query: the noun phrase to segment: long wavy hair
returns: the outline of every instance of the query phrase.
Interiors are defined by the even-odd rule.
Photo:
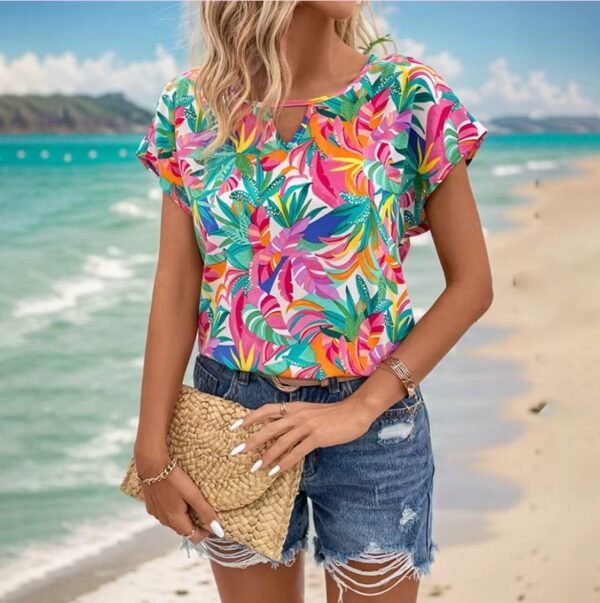
[[[262,82],[264,93],[259,106],[259,117],[264,119],[267,114],[277,120],[280,102],[290,93],[291,72],[282,52],[282,45],[294,11],[300,0],[259,0],[241,1],[219,0],[201,0],[187,3],[183,14],[182,31],[189,43],[188,54],[195,75],[194,94],[199,107],[211,113],[217,129],[215,138],[202,151],[206,157],[223,144],[237,127],[253,100],[251,94],[257,82]],[[364,53],[369,53],[376,44],[392,43],[388,36],[382,37],[378,34],[376,20],[370,2],[363,1],[361,6],[369,8],[370,18],[366,20],[361,9],[348,19],[335,21],[335,31],[344,43]]]

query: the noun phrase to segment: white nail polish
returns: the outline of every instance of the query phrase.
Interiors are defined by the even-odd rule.
[[[250,469],[250,472],[253,473],[258,470],[258,468],[262,465],[263,461],[262,459],[258,459]]]
[[[280,469],[280,465],[276,465],[268,472],[268,476],[272,476],[276,474]]]
[[[229,430],[232,431],[236,429],[241,426],[242,422],[243,422],[243,418],[239,418],[231,424],[229,426]]]
[[[230,456],[233,456],[245,449],[246,443],[244,442],[242,442],[229,452]]]
[[[210,524],[211,529],[213,533],[220,537],[224,537],[226,535],[225,534],[221,525],[220,524],[217,520],[213,520]]]

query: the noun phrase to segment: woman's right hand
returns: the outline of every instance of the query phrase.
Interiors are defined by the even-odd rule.
[[[195,545],[212,533],[222,537],[224,535],[219,516],[206,500],[201,491],[185,471],[176,465],[166,478],[152,484],[142,484],[143,494],[147,512],[157,518],[160,523],[172,529],[181,536],[188,536],[195,526],[195,532],[189,540]],[[136,457],[136,468],[141,479],[155,476],[170,463],[169,456],[165,453],[154,459],[145,459]],[[203,527],[199,528],[193,524],[189,512],[189,506],[195,511]]]

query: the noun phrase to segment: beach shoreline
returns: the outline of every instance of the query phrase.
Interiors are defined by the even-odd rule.
[[[130,537],[106,546],[97,552],[81,558],[72,564],[66,563],[21,587],[0,597],[0,603],[69,603],[77,597],[101,587],[105,584],[126,575],[151,560],[163,557],[179,545],[180,538],[165,527],[157,524],[138,530]]]
[[[600,157],[588,157],[574,161],[568,175],[551,176],[536,189],[532,184],[519,184],[512,192],[525,202],[505,211],[514,224],[509,229],[493,232],[487,241],[494,274],[495,299],[491,310],[481,319],[482,325],[505,330],[505,335],[483,345],[469,346],[465,353],[476,357],[517,362],[522,366],[527,384],[526,390],[503,401],[499,412],[506,421],[519,425],[519,433],[507,442],[478,449],[471,456],[474,469],[516,485],[521,493],[519,500],[508,508],[475,511],[484,518],[485,537],[441,547],[432,566],[432,573],[421,581],[420,600],[441,596],[444,602],[503,602],[513,600],[554,602],[577,596],[579,602],[600,600],[600,564],[593,565],[593,533],[598,524],[584,525],[586,514],[598,500],[598,490],[591,475],[584,481],[585,460],[594,458],[593,446],[599,447],[598,411],[571,416],[571,395],[578,409],[587,400],[598,400],[598,384],[593,383],[590,370],[599,355],[581,361],[574,344],[565,346],[565,322],[556,325],[557,344],[553,342],[549,319],[559,310],[570,313],[579,309],[566,304],[567,293],[554,300],[548,296],[548,280],[557,259],[553,241],[560,240],[559,248],[573,251],[585,258],[588,275],[594,269],[600,254],[593,240],[600,232],[594,229],[589,238],[575,233],[566,220],[567,214],[591,223],[597,211],[593,202],[595,187],[599,185]],[[188,560],[178,548],[179,538],[161,526],[153,526],[126,543],[120,543],[91,558],[57,572],[2,601],[20,603],[101,603],[108,601],[180,601],[184,595],[208,603],[219,603],[208,562],[198,559]],[[306,603],[324,602],[323,568],[315,568],[310,553],[306,559]],[[561,278],[577,282],[567,288],[583,294],[582,276],[568,271],[569,254],[566,250]],[[578,202],[585,200],[585,213],[581,218],[571,207],[562,209],[557,201],[570,196]],[[569,514],[569,524],[546,540],[561,515],[561,504]],[[568,425],[567,441],[573,449],[565,460],[559,436]],[[571,383],[562,383],[556,378],[568,351],[572,359],[563,370]],[[573,427],[581,425],[584,420],[585,441],[578,449]],[[581,538],[571,543],[568,531],[575,520]],[[568,476],[569,466],[580,454],[577,476]],[[590,332],[597,319],[586,304],[584,314],[591,319]],[[575,552],[584,552],[584,562],[572,563]],[[572,506],[569,493],[585,497]],[[596,582],[587,584],[583,571],[589,571]],[[594,285],[589,301],[591,305],[599,285]],[[545,312],[539,311],[540,300],[545,301]],[[577,337],[585,340],[585,334],[577,330]],[[587,539],[581,532],[589,529]]]

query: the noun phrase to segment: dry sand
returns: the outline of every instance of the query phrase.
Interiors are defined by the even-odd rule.
[[[522,490],[522,498],[513,508],[486,514],[486,527],[491,536],[487,542],[461,545],[440,551],[432,575],[422,581],[423,599],[438,591],[444,603],[488,603],[522,601],[529,603],[592,603],[600,598],[600,394],[600,156],[575,162],[584,173],[517,189],[517,195],[531,197],[532,202],[512,209],[507,215],[518,221],[518,228],[496,233],[487,241],[494,272],[495,300],[483,321],[490,324],[515,328],[511,336],[477,350],[476,354],[514,359],[523,365],[529,391],[510,400],[505,407],[505,417],[523,422],[525,427],[517,438],[501,446],[485,449],[478,456],[477,468],[515,481]],[[540,414],[529,410],[547,404]]]
[[[600,251],[600,158],[589,158],[576,163],[585,173],[518,188],[517,195],[532,197],[532,201],[511,210],[508,215],[518,222],[513,229],[495,233],[487,240],[494,273],[495,297],[492,307],[482,319],[485,324],[514,327],[513,335],[472,352],[492,357],[505,357],[522,363],[529,386],[529,391],[510,400],[505,407],[506,417],[524,423],[524,429],[513,441],[479,452],[477,467],[514,481],[522,488],[522,500],[511,508],[484,514],[490,538],[482,542],[444,547],[438,551],[431,575],[422,579],[419,601],[440,600],[446,603],[504,603],[521,600],[530,603],[589,603],[600,600],[600,514],[599,478],[600,451]],[[187,559],[182,551],[174,550],[78,599],[76,603],[165,603],[187,601],[219,603],[208,563],[196,558]],[[325,602],[322,569],[314,569],[311,557],[307,557],[307,603]]]

